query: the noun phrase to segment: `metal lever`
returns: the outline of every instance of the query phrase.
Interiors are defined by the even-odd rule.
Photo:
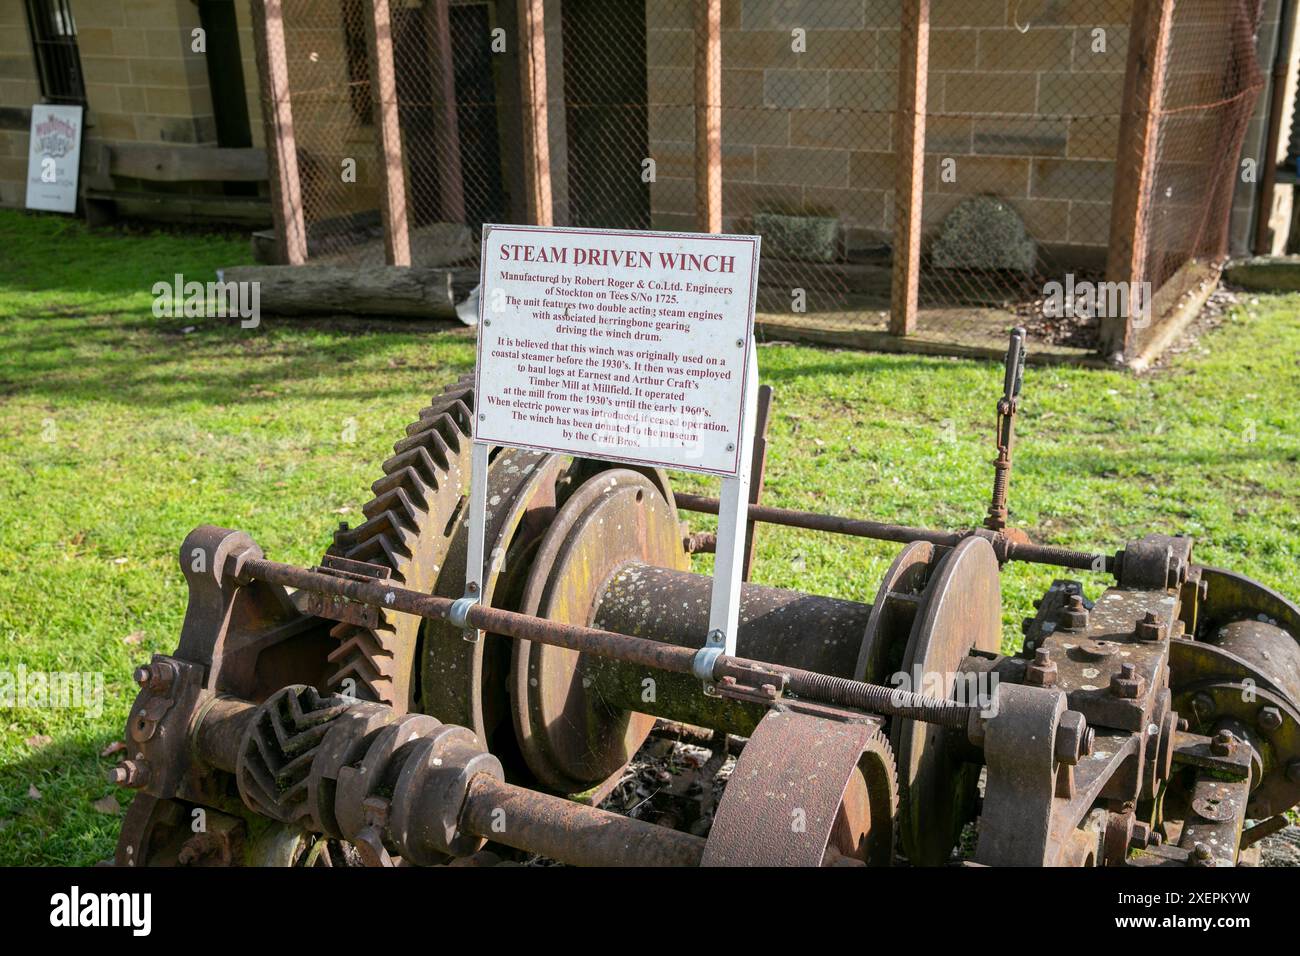
[[[984,524],[987,529],[1000,532],[1006,528],[1008,519],[1007,500],[1012,461],[1015,416],[1018,409],[1018,399],[1022,388],[1026,353],[1025,344],[1026,330],[1018,326],[1012,330],[1005,360],[1004,392],[997,405],[997,429],[996,442],[998,454],[994,464],[995,474],[992,498]]]

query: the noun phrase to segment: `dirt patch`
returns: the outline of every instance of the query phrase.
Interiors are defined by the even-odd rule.
[[[1293,823],[1284,829],[1260,841],[1262,866],[1292,867],[1300,867],[1300,827]]]
[[[1179,355],[1202,351],[1201,339],[1228,321],[1230,312],[1238,307],[1259,302],[1250,293],[1221,286],[1211,294],[1200,311],[1183,332],[1151,365],[1147,373],[1167,370]]]

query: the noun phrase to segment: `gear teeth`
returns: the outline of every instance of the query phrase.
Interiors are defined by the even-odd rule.
[[[407,534],[414,536],[418,523],[408,514],[407,519],[411,524],[404,523],[401,515],[387,509],[374,514],[365,522],[344,536],[350,535],[349,547],[344,556],[352,558],[361,553],[366,553],[369,545],[382,539],[385,543],[383,550],[387,554],[404,557],[411,557],[410,547],[406,539]]]
[[[236,775],[241,796],[250,809],[285,823],[296,823],[309,816],[307,804],[307,782],[311,766],[320,745],[335,720],[351,706],[345,698],[320,695],[312,686],[294,685],[278,691],[260,706],[241,745]]]
[[[426,509],[417,506],[405,488],[399,485],[381,493],[363,507],[363,513],[369,518],[387,513],[404,528],[414,533],[418,531],[420,520]]]
[[[372,484],[371,491],[378,498],[400,488],[419,511],[426,512],[429,507],[429,496],[436,491],[436,486],[431,487],[414,468],[408,467],[387,474]]]
[[[383,462],[382,469],[387,476],[404,471],[414,472],[428,486],[435,491],[441,486],[441,477],[446,472],[440,471],[427,449],[422,446],[418,446],[400,454],[396,455]]]
[[[342,661],[344,670],[350,663],[365,664],[369,677],[390,679],[392,675],[393,655],[384,645],[375,631],[359,625],[341,624],[331,630],[331,635],[341,642],[326,658],[331,663]],[[336,681],[331,677],[331,684]]]
[[[401,567],[411,555],[409,549],[395,544],[391,534],[380,534],[346,550],[343,556],[355,560],[382,564],[390,568],[390,579],[395,583],[406,584],[406,576]]]
[[[444,415],[424,423],[414,423],[408,427],[408,436],[394,444],[394,453],[400,454],[416,447],[424,447],[438,466],[444,470],[450,469],[453,458],[460,450],[460,441],[454,421],[448,416]]]
[[[374,498],[361,508],[366,520],[355,528],[336,531],[328,553],[388,567],[392,582],[431,591],[451,543],[446,531],[461,502],[463,478],[469,471],[470,438],[475,401],[472,371],[436,394],[394,446],[394,454],[382,464],[383,476],[370,487]],[[337,625],[330,633],[340,643],[328,657],[335,670],[327,681],[332,688],[353,679],[355,696],[388,704],[402,714],[411,707],[413,659],[421,621],[416,617],[383,610],[384,624],[373,630],[353,625]]]

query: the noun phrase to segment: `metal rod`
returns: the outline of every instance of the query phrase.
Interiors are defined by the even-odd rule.
[[[573,865],[590,866],[700,866],[705,844],[703,838],[502,782],[484,773],[472,779],[459,821],[467,830],[487,839]]]
[[[467,624],[484,631],[628,662],[675,673],[689,674],[698,649],[667,644],[650,639],[555,621],[477,604],[468,610]],[[716,680],[728,676],[749,680],[756,670],[788,675],[788,689],[799,697],[823,703],[867,709],[876,714],[901,716],[953,728],[963,727],[971,708],[955,701],[925,696],[900,690],[722,654],[716,662],[712,673]],[[249,558],[240,564],[239,579],[242,583],[254,580],[344,597],[356,602],[433,619],[448,619],[454,602],[450,599],[421,593],[382,582],[372,582],[346,578],[268,560]]]
[[[919,540],[945,546],[955,546],[963,536],[955,532],[931,530],[762,505],[750,506],[748,515],[756,521],[811,530],[906,543]],[[674,496],[678,507],[683,510],[717,515],[719,506],[719,499],[678,492]]]
[[[748,511],[748,516],[754,520],[790,527],[902,543],[924,541],[940,546],[953,547],[972,532],[953,532],[891,524],[754,504]],[[1114,558],[1108,555],[1070,550],[1055,546],[1021,543],[1000,535],[1004,560],[1053,565],[1083,570],[1114,572]],[[676,504],[681,510],[717,515],[719,506],[718,499],[685,493],[675,493]]]

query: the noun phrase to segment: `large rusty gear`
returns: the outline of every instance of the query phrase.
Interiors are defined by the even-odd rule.
[[[394,455],[382,464],[384,475],[371,486],[374,498],[361,508],[367,520],[356,528],[337,531],[329,554],[386,566],[394,583],[426,593],[432,592],[452,541],[449,531],[469,489],[472,420],[475,403],[472,376],[465,375],[435,398],[407,428],[407,436],[394,444]],[[417,617],[383,609],[382,622],[376,629],[343,622],[330,631],[340,644],[328,657],[334,668],[329,679],[330,687],[355,697],[387,704],[400,713],[418,709],[416,674],[416,652],[422,621]]]

